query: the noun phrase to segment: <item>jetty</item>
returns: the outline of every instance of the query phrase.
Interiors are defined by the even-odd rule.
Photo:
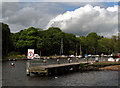
[[[41,73],[46,75],[47,76],[51,75],[55,75],[67,73],[73,71],[71,72],[75,71],[78,71],[80,66],[80,64],[88,64],[88,62],[81,62],[67,63],[61,64],[57,63],[59,64],[49,65],[35,66],[30,66],[30,62],[28,60],[26,63],[26,72],[27,76],[30,76],[30,73],[36,74],[40,73],[41,75]]]

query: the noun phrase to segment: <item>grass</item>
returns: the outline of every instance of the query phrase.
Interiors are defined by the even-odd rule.
[[[19,52],[10,52],[6,58],[4,59],[25,59],[27,57],[24,55],[20,55]]]
[[[96,62],[94,63],[92,64],[94,65],[120,65],[120,62]]]
[[[99,68],[103,67],[116,65],[120,65],[120,61],[118,62],[96,62],[92,64],[87,64],[83,65],[85,64],[80,64],[80,70],[85,71],[89,71],[92,70],[90,71],[95,70],[99,70]]]

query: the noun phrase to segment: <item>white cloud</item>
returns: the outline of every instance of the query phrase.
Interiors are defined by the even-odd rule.
[[[62,12],[64,11],[64,9],[60,7],[57,3],[44,3],[46,2],[37,3],[33,2],[35,3],[27,3],[29,2],[25,3],[27,2],[22,3],[12,2],[4,2],[2,6],[2,21],[10,26],[11,32],[17,32],[24,29],[32,26],[34,27],[45,28],[45,27],[49,21],[51,19],[55,16],[56,16]]]
[[[21,2],[118,2],[120,0],[21,0]],[[11,0],[7,0],[5,1],[9,1]],[[15,0],[13,0],[13,1],[14,1]]]
[[[2,3],[0,1],[0,19],[2,19]]]
[[[99,7],[99,3],[95,5],[95,3],[94,3],[91,5],[87,5],[85,6],[80,3],[72,3],[77,7],[80,6],[84,6],[76,9],[77,10],[71,11],[66,11],[62,5],[65,6],[63,5],[67,6],[68,4],[73,4],[71,3],[65,3],[61,5],[61,3],[49,3],[43,2],[37,3],[34,2],[30,3],[26,2],[22,3],[12,2],[4,2],[2,5],[2,21],[10,26],[11,32],[17,32],[21,30],[32,26],[35,27],[43,28],[47,28],[51,26],[56,26],[60,27],[63,31],[70,33],[73,33],[77,35],[84,35],[89,33],[90,32],[95,32],[101,35],[109,37],[113,34],[117,34],[118,26],[117,27],[118,17],[117,19],[118,15],[118,8],[117,6],[111,7],[106,8],[106,7],[103,8]]]
[[[119,0],[0,0],[0,2],[119,2]]]
[[[6,17],[7,17],[11,16],[19,10],[19,6],[17,2],[12,3],[14,2],[3,2],[2,5],[2,12],[3,18]]]
[[[21,0],[0,0],[3,2],[19,2]]]
[[[50,21],[46,27],[47,28],[52,26],[56,26],[61,28],[63,31],[76,34],[77,35],[83,35],[87,34],[91,32],[96,32],[101,35],[108,37],[109,37],[113,34],[116,34],[116,31],[118,31],[118,13],[117,15],[118,11],[118,6],[110,7],[109,7],[105,9],[106,8],[101,8],[98,6],[96,6],[94,7],[90,5],[85,5],[87,6],[81,7],[73,11],[68,11],[63,14],[61,14],[57,16],[51,20]]]

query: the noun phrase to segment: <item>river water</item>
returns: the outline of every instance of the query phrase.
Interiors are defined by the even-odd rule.
[[[2,86],[118,86],[118,71],[94,71],[78,72],[74,72],[62,75],[60,75],[56,77],[52,76],[54,77],[43,77],[39,75],[30,74],[32,75],[30,76],[26,76],[26,62],[27,61],[7,61],[2,63]],[[55,60],[49,60],[48,62],[56,64]],[[13,62],[14,62],[15,66],[16,67],[10,67],[10,64]],[[40,62],[41,65],[43,65],[42,61],[35,61],[38,62],[37,66]],[[67,60],[62,60],[61,63],[65,63],[66,61]],[[34,64],[33,62],[32,64]]]

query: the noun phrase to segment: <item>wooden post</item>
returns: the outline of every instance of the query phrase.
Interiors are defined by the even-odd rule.
[[[76,65],[77,69],[78,72],[79,70],[79,65]]]
[[[69,73],[70,71],[70,66],[66,66],[69,68],[67,68]]]
[[[102,52],[101,57],[101,61],[103,61],[103,56],[104,54]]]
[[[46,60],[44,58],[43,62],[45,66],[46,64]]]
[[[61,67],[62,74],[64,74],[64,67]]]
[[[70,58],[68,58],[68,63],[70,63]]]
[[[50,70],[46,69],[47,73],[46,71],[46,76],[49,76],[49,71]]]
[[[75,68],[73,65],[73,70],[74,72]]]
[[[57,64],[60,64],[59,59],[57,59]]]
[[[75,59],[76,57],[76,62],[78,62],[77,53],[76,54]]]
[[[26,63],[26,72],[27,76],[30,76],[30,72],[29,68],[30,66],[30,62],[28,60]]]
[[[55,73],[56,77],[57,75],[58,71],[57,73],[57,68],[55,68]]]

